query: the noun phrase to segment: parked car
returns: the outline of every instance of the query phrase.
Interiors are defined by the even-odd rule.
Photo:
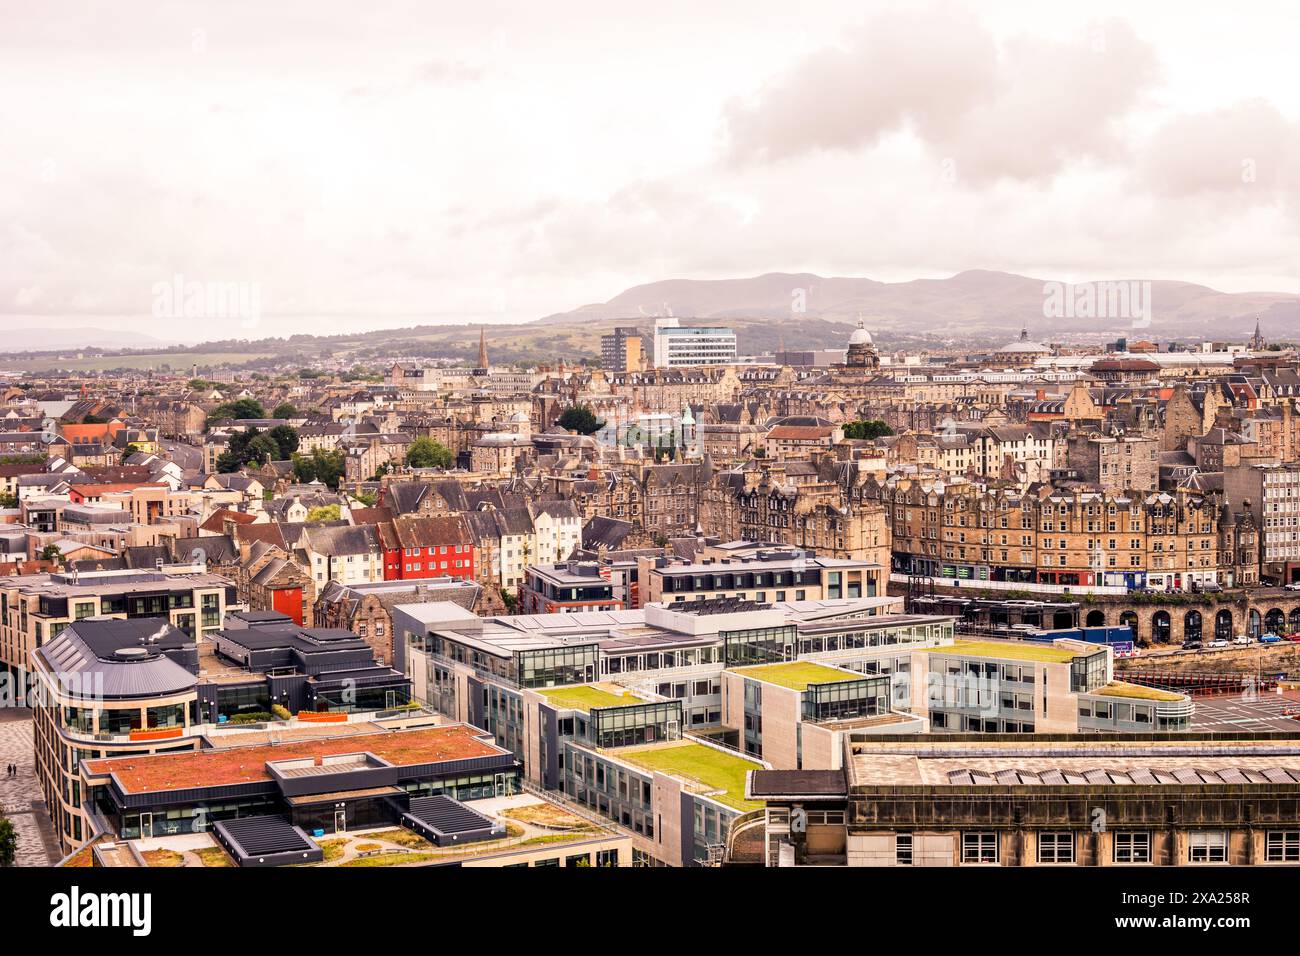
[[[1207,646],[1210,648],[1226,648],[1230,646],[1227,639],[1220,638],[1211,641]]]
[[[1259,643],[1264,644],[1274,644],[1279,643],[1283,640],[1278,635],[1269,633],[1270,634],[1264,634],[1259,637]]]
[[[1300,591],[1300,583],[1292,583],[1284,586],[1286,590],[1293,591]]]
[[[1284,640],[1292,642],[1300,643],[1300,632],[1296,633],[1288,634],[1282,636]]]
[[[1248,645],[1252,642],[1248,635],[1239,635],[1234,638],[1232,643],[1235,645]]]
[[[1197,640],[1190,640],[1183,643],[1182,648],[1187,651],[1198,651],[1202,649],[1203,645],[1201,641]]]

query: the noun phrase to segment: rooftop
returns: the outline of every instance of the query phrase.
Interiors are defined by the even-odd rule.
[[[658,771],[682,779],[690,790],[701,793],[737,810],[747,811],[763,807],[763,802],[744,799],[747,771],[764,769],[761,764],[703,744],[688,741],[677,743],[650,746],[643,749],[619,751],[619,757],[627,762],[648,770]]]
[[[1082,652],[1074,649],[1056,646],[1010,641],[1006,642],[992,641],[969,641],[957,640],[952,646],[935,648],[931,653],[940,654],[951,654],[955,656],[980,657],[1048,663],[1068,663],[1076,657],[1081,656]]]
[[[849,779],[853,786],[882,787],[913,786],[1042,786],[1181,785],[1270,783],[1294,785],[1300,782],[1300,739],[1273,736],[1227,739],[1223,735],[1200,737],[1180,733],[1168,735],[1064,735],[1057,739],[1033,737],[976,740],[936,735],[923,737],[855,738]]]
[[[236,747],[169,754],[148,755],[83,761],[86,775],[94,777],[112,775],[126,794],[154,793],[191,788],[225,786],[273,781],[266,764],[273,761],[367,752],[399,767],[498,755],[501,749],[481,739],[482,732],[463,725],[449,726],[261,746]]]
[[[860,676],[842,670],[811,662],[796,661],[792,662],[752,666],[735,669],[735,672],[743,676],[804,692],[810,684],[836,683],[851,680],[860,679]]]
[[[612,684],[594,684],[542,689],[537,691],[558,707],[571,709],[587,712],[596,707],[614,707],[645,703],[643,699],[635,696]]]
[[[1129,683],[1121,681],[1115,681],[1095,691],[1099,695],[1113,697],[1120,697],[1160,701],[1179,701],[1184,699],[1184,695],[1149,687]]]

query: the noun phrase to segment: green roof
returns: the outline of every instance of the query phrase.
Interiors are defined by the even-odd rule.
[[[557,707],[577,710],[586,712],[595,707],[616,707],[645,703],[643,699],[629,693],[621,693],[610,685],[574,685],[565,687],[538,689],[538,693],[544,696]]]
[[[1184,695],[1149,687],[1129,683],[1121,681],[1115,681],[1098,689],[1094,693],[1102,696],[1131,698],[1160,701],[1178,701],[1184,699]]]
[[[795,661],[791,662],[760,665],[739,668],[734,671],[744,676],[804,692],[810,684],[833,683],[861,679],[866,676],[853,674],[812,662]]]
[[[940,646],[932,649],[931,653],[937,655],[951,654],[955,656],[988,658],[1049,663],[1068,663],[1076,657],[1085,656],[1088,652],[1062,648],[1047,644],[1023,642],[969,641],[958,640],[951,646]]]
[[[617,756],[630,764],[682,778],[694,790],[707,792],[708,797],[742,812],[760,808],[764,805],[762,801],[745,800],[744,795],[746,773],[751,770],[764,769],[758,763],[713,747],[689,741],[641,750],[618,752]]]

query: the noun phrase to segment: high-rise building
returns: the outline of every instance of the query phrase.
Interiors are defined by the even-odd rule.
[[[602,336],[602,368],[608,371],[620,372],[639,371],[643,367],[644,358],[640,331],[634,327],[616,327],[609,334]]]
[[[730,364],[735,362],[737,354],[735,330],[725,327],[681,326],[677,318],[656,319],[654,335],[654,364],[656,368],[668,368]]]

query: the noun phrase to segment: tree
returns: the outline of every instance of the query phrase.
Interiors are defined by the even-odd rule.
[[[288,460],[299,447],[299,437],[297,431],[288,425],[278,425],[269,430],[268,435],[278,446],[279,452],[275,460]]]
[[[847,423],[843,427],[844,436],[848,439],[861,440],[870,440],[895,435],[894,430],[882,420],[875,419],[859,420]]]
[[[50,561],[62,565],[63,557],[61,550],[57,545],[52,543],[44,547],[41,552],[40,559],[44,561]]]
[[[306,519],[307,523],[314,523],[328,521],[335,521],[340,519],[340,506],[335,504],[312,507],[308,512]]]
[[[557,420],[557,424],[566,429],[582,435],[592,435],[606,425],[604,421],[598,419],[589,404],[582,405],[571,405],[565,408]]]
[[[134,443],[129,443],[122,452],[122,460],[124,461],[140,451],[140,449],[138,445]]]
[[[338,450],[332,451],[317,448],[309,455],[294,453],[292,459],[294,468],[295,480],[301,483],[309,483],[313,481],[319,481],[333,489],[337,489],[339,482],[345,473],[346,461],[344,453]]]
[[[269,460],[281,458],[281,447],[269,432],[263,433],[254,428],[231,435],[225,452],[218,456],[216,463],[218,473],[229,473],[237,471],[246,465],[258,466]]]
[[[407,463],[410,467],[417,468],[439,467],[448,469],[452,465],[454,458],[450,450],[439,442],[427,436],[420,436],[415,439],[408,448],[407,457]]]
[[[287,402],[283,402],[275,407],[270,417],[278,419],[290,419],[298,417],[298,411],[294,405]]]
[[[223,403],[212,410],[208,416],[209,421],[224,419],[263,419],[267,417],[265,410],[261,403],[254,399],[240,399],[235,401]]]
[[[12,867],[15,861],[17,845],[17,836],[12,823],[7,817],[0,816],[0,867]]]
[[[16,494],[0,492],[0,508],[14,508],[18,506],[18,499]]]

